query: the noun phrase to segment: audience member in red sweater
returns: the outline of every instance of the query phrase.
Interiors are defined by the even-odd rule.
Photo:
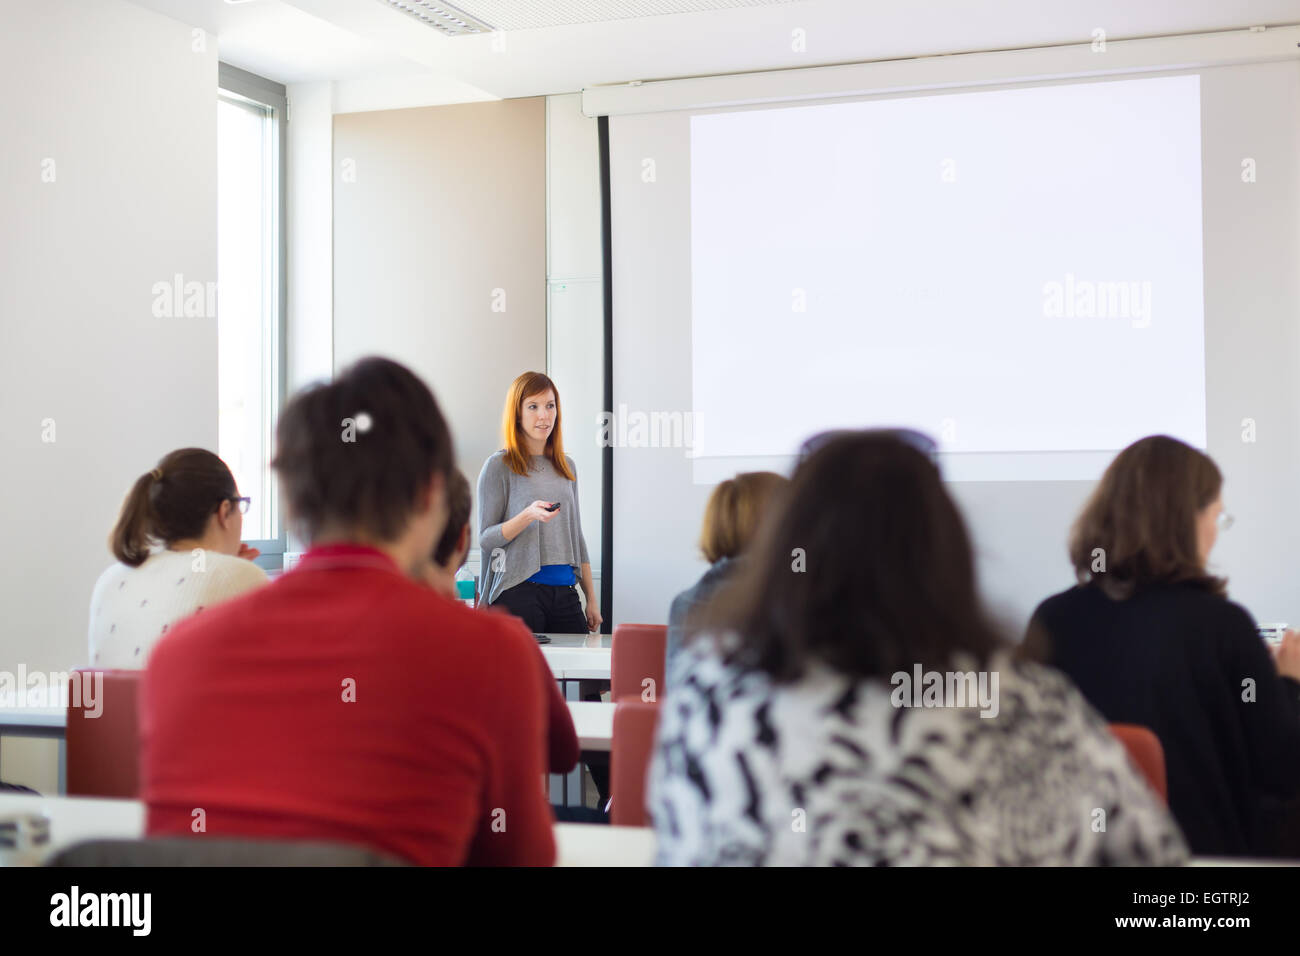
[[[389,360],[367,358],[334,381],[298,394],[279,419],[275,461],[291,523],[313,545],[297,567],[265,588],[192,617],[157,644],[142,687],[142,787],[149,834],[246,836],[356,843],[421,864],[549,865],[554,859],[552,816],[542,788],[545,770],[570,770],[578,750],[571,723],[555,729],[558,693],[531,636],[522,625],[500,616],[478,614],[412,580],[447,522],[446,481],[452,467],[451,437],[432,394],[410,371]]]

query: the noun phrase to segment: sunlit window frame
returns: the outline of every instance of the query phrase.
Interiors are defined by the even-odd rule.
[[[286,400],[287,362],[287,326],[286,221],[287,198],[286,156],[284,128],[287,122],[287,93],[283,85],[224,63],[219,63],[218,86],[220,94],[241,98],[270,110],[274,163],[276,202],[275,244],[277,259],[275,272],[277,284],[275,304],[278,313],[272,327],[274,360],[271,364],[276,380],[270,390],[272,408],[265,409],[262,435],[265,460],[269,461],[273,448],[273,425]],[[262,552],[256,563],[268,570],[282,569],[287,535],[277,482],[271,478],[268,509],[280,534],[274,539],[249,539],[248,543]]]

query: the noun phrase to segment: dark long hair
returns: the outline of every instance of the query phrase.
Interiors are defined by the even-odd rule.
[[[1150,585],[1187,582],[1224,597],[1227,580],[1208,574],[1200,557],[1196,532],[1198,514],[1220,496],[1223,476],[1215,463],[1205,453],[1169,436],[1150,436],[1131,444],[1112,461],[1074,525],[1069,540],[1069,555],[1080,583],[1095,581],[1107,595],[1120,600]]]
[[[709,632],[717,637],[727,659],[735,665],[764,672],[777,682],[796,681],[814,661],[850,678],[884,678],[919,664],[928,669],[945,669],[962,652],[981,664],[1003,643],[978,599],[971,544],[964,524],[931,459],[889,431],[849,432],[824,443],[798,466],[781,507],[762,523],[746,564],[689,627],[693,635]]]
[[[127,496],[109,541],[110,550],[120,562],[136,568],[143,563],[155,543],[167,545],[180,540],[203,537],[209,517],[226,501],[238,494],[234,477],[224,462],[212,452],[199,448],[184,448],[173,451],[160,460],[156,467],[136,480]]]

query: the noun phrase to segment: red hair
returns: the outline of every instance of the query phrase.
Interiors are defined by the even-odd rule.
[[[555,420],[545,447],[545,454],[557,471],[567,479],[573,481],[577,478],[568,465],[563,450],[561,427],[561,407],[559,393],[552,380],[543,373],[530,371],[521,374],[512,383],[508,391],[503,413],[502,428],[506,461],[512,471],[522,476],[528,475],[528,464],[527,445],[524,438],[520,421],[524,399],[548,391],[554,393],[556,408]]]

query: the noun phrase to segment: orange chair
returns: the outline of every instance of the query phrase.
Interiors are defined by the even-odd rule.
[[[136,798],[139,794],[139,737],[137,711],[138,690],[143,672],[123,670],[94,671],[87,669],[74,672],[74,679],[80,681],[83,688],[93,688],[92,693],[70,693],[67,714],[66,739],[66,791],[68,795]],[[94,679],[94,674],[102,674],[102,689]]]
[[[645,800],[646,777],[654,741],[659,705],[638,700],[627,700],[616,703],[611,745],[610,808],[610,821],[613,826],[646,826],[649,822],[644,808]]]
[[[1111,723],[1108,729],[1126,748],[1131,759],[1145,777],[1152,790],[1157,793],[1163,802],[1167,803],[1167,788],[1165,763],[1162,746],[1156,734],[1146,727],[1136,725]]]
[[[625,699],[640,700],[658,700],[659,690],[664,683],[667,630],[666,625],[621,624],[615,627],[611,644],[611,701],[618,702]],[[647,679],[654,683],[647,685]]]

